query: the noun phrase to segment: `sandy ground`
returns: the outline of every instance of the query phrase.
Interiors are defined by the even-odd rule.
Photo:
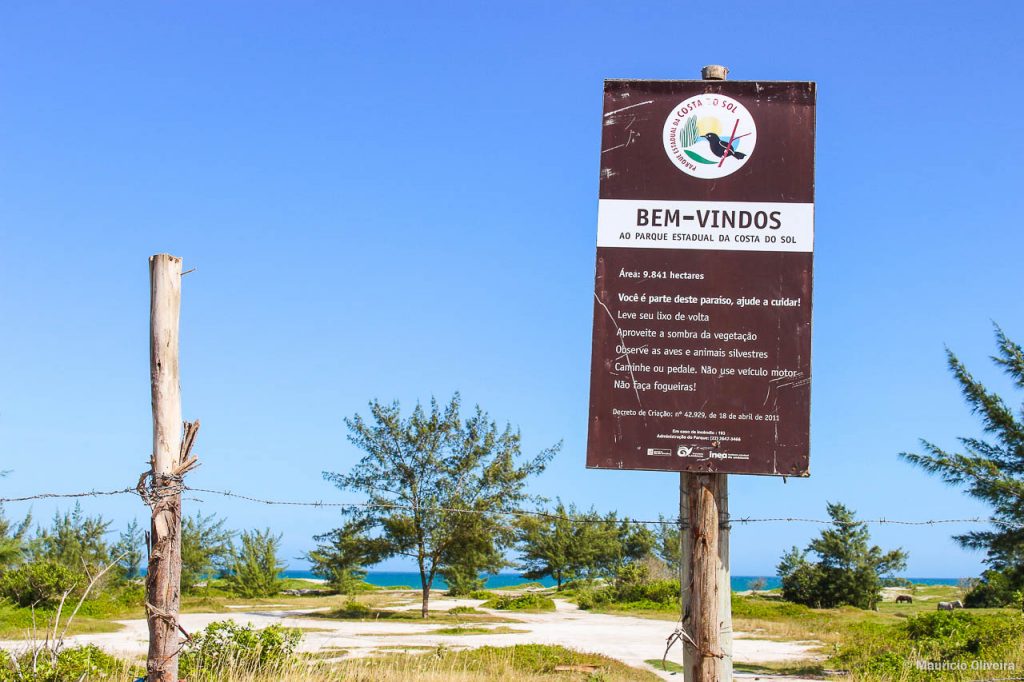
[[[623,616],[597,614],[580,610],[573,604],[558,600],[556,612],[539,613],[497,612],[521,622],[500,624],[471,624],[491,628],[502,626],[529,632],[454,636],[429,633],[450,624],[385,621],[338,621],[306,617],[312,610],[275,610],[273,605],[256,610],[240,605],[234,614],[182,614],[181,625],[189,632],[199,631],[212,622],[232,618],[237,622],[262,627],[275,623],[306,629],[299,650],[339,649],[351,656],[371,656],[379,647],[444,645],[453,648],[487,646],[505,646],[530,643],[560,645],[579,650],[604,654],[635,667],[649,669],[644,660],[662,658],[666,640],[675,627],[671,622]],[[758,639],[736,632],[734,644],[734,657],[737,662],[763,663],[815,659],[815,642],[781,642]],[[93,643],[110,652],[126,657],[144,657],[148,640],[146,621],[142,619],[123,621],[124,629],[119,632],[73,636],[67,639],[67,645]],[[445,611],[456,606],[478,607],[482,602],[475,600],[435,599],[431,605],[432,610]],[[24,642],[0,641],[1,648],[16,649],[25,646]],[[771,676],[737,675],[737,679],[775,680]],[[677,643],[668,658],[680,663],[681,652]],[[659,670],[658,674],[667,679],[681,679],[681,675],[672,675]]]

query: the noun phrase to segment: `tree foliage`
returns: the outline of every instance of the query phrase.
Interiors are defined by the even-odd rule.
[[[105,538],[111,524],[101,516],[87,516],[83,513],[80,504],[76,503],[72,510],[65,512],[55,512],[50,528],[39,528],[30,545],[33,562],[50,561],[61,565],[75,572],[88,572],[95,575],[111,561],[111,548]]]
[[[447,548],[440,558],[438,572],[446,581],[449,596],[465,596],[484,587],[486,581],[481,574],[495,574],[510,563],[505,559],[503,549],[514,543],[515,531],[511,524],[496,524],[493,519],[483,515],[466,515],[461,521]]]
[[[457,393],[443,409],[434,399],[427,410],[419,404],[405,417],[398,403],[385,404],[372,400],[369,420],[358,415],[346,420],[350,441],[363,451],[363,456],[347,474],[326,472],[323,476],[343,490],[364,494],[368,505],[345,511],[348,518],[361,523],[368,531],[364,555],[371,564],[389,556],[407,556],[415,560],[421,577],[423,617],[428,614],[429,590],[442,566],[458,566],[459,550],[471,536],[500,550],[507,536],[500,513],[515,509],[529,498],[523,489],[527,479],[543,470],[559,446],[552,447],[522,462],[520,433],[507,425],[501,430],[479,406],[464,421],[460,415],[460,398]],[[470,549],[486,555],[477,544]]]
[[[665,518],[659,514],[659,524],[656,529],[656,541],[654,550],[658,558],[662,560],[674,575],[678,575],[680,570],[681,538],[680,525]]]
[[[347,523],[342,527],[314,537],[318,545],[315,549],[307,553],[305,558],[310,562],[312,573],[326,580],[329,587],[340,593],[351,593],[364,581],[366,574],[365,566],[368,562],[368,539],[365,534],[365,524],[358,520]]]
[[[971,411],[980,418],[985,438],[961,437],[956,451],[947,450],[929,441],[922,440],[923,453],[901,453],[901,457],[930,473],[938,475],[948,484],[961,488],[970,496],[991,506],[994,528],[954,536],[963,547],[986,551],[986,562],[990,567],[983,577],[984,582],[996,581],[983,590],[986,606],[1011,602],[1015,590],[1024,588],[1024,404],[1015,411],[998,395],[979,382],[953,352],[947,348],[947,363]],[[1007,374],[1016,388],[1024,390],[1024,350],[996,326],[997,353],[990,359]]]
[[[142,563],[145,557],[145,544],[144,533],[137,521],[133,519],[121,534],[113,549],[113,555],[120,558],[118,562],[123,580],[133,580],[140,576]]]
[[[270,529],[263,530],[243,531],[240,536],[241,546],[231,559],[230,572],[227,579],[232,592],[246,598],[255,598],[272,596],[280,592],[282,583],[281,572],[286,568],[278,559],[281,536],[273,534]]]
[[[2,505],[0,505],[0,576],[7,570],[17,567],[23,559],[28,549],[27,544],[27,535],[31,525],[31,515],[29,514],[19,523],[15,524],[8,520],[4,514]]]
[[[781,558],[777,570],[782,580],[783,599],[817,608],[830,608],[846,604],[866,609],[873,609],[880,599],[884,578],[905,568],[907,555],[900,549],[885,552],[881,548],[869,544],[870,536],[866,522],[856,521],[854,512],[840,503],[831,503],[826,506],[833,525],[826,529],[803,550],[794,547]],[[817,561],[808,561],[808,554],[816,555]]]
[[[235,532],[224,529],[225,519],[217,519],[214,514],[205,516],[197,512],[194,516],[182,518],[181,555],[182,559],[181,585],[184,590],[194,590],[201,581],[207,581],[216,575],[225,573],[233,552],[232,542]]]
[[[65,593],[69,593],[84,582],[82,571],[74,571],[60,563],[49,559],[41,559],[24,564],[12,570],[6,571],[0,578],[0,596],[22,607],[45,606],[55,605]]]
[[[658,541],[649,529],[618,518],[615,511],[603,516],[594,510],[581,512],[573,505],[566,505],[559,500],[554,509],[542,515],[525,517],[520,521],[519,546],[524,577],[535,579],[550,577],[555,580],[559,590],[565,580],[615,576],[623,565],[647,556]]]

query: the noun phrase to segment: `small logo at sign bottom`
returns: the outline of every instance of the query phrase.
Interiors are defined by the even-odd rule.
[[[669,448],[647,448],[647,456],[671,457],[673,451]]]

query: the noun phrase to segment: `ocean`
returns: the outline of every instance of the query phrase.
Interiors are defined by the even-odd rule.
[[[372,571],[367,574],[366,582],[380,587],[395,587],[404,586],[412,588],[420,588],[420,578],[418,572],[396,572]],[[511,586],[529,582],[537,582],[549,587],[555,586],[555,581],[549,578],[534,581],[525,578],[518,574],[503,573],[486,576],[485,587],[491,589]],[[774,589],[780,587],[780,579],[776,576],[741,576],[735,575],[730,578],[733,592],[751,589],[750,584],[759,578],[765,581],[764,589]],[[957,585],[958,578],[920,578],[910,577],[909,581],[916,584],[935,585]],[[295,570],[287,570],[283,575],[288,578],[317,578],[311,571]],[[439,575],[434,582],[434,589],[442,590],[447,589],[447,585]]]

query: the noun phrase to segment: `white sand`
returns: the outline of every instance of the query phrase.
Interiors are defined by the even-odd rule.
[[[648,669],[645,660],[662,658],[667,637],[673,632],[674,623],[633,617],[590,613],[562,600],[556,600],[557,611],[542,613],[494,612],[521,622],[501,624],[470,624],[476,627],[507,627],[530,632],[487,635],[447,635],[425,634],[451,624],[386,621],[341,621],[304,617],[316,610],[293,610],[268,608],[239,610],[230,614],[182,614],[181,625],[189,632],[197,632],[213,622],[229,618],[258,627],[274,624],[316,630],[303,633],[300,651],[315,651],[327,648],[347,650],[349,656],[371,655],[377,648],[401,645],[434,646],[442,644],[452,648],[513,645],[529,643],[559,645],[583,651],[603,654],[635,667]],[[773,662],[821,660],[815,652],[818,642],[780,642],[754,638],[738,631],[734,638],[734,657],[737,662]],[[120,621],[124,629],[114,633],[80,635],[68,638],[67,645],[92,643],[123,657],[144,657],[148,640],[146,620]],[[480,607],[481,600],[434,599],[431,604],[431,610],[446,611],[456,606]],[[15,650],[25,646],[25,642],[0,640],[0,647]],[[677,643],[669,655],[669,659],[681,663],[681,651]],[[737,675],[737,679],[772,680],[770,676]],[[657,670],[657,675],[678,681],[682,677]],[[408,606],[413,607],[419,603],[409,601]]]

